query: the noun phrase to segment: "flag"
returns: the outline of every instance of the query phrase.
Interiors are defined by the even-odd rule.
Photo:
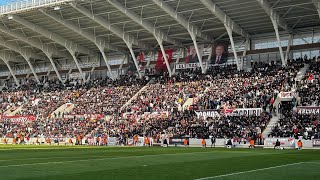
[[[140,63],[144,62],[145,58],[145,53],[144,52],[140,52],[137,58],[137,59],[139,62]]]
[[[185,59],[185,63],[188,63],[189,61],[190,51],[190,47],[188,47],[187,51],[187,55]]]
[[[308,77],[308,81],[312,81],[314,77],[312,74]]]
[[[158,56],[155,68],[157,69],[155,70],[162,71],[167,71],[166,63],[165,62],[164,57],[161,50],[158,51]],[[166,56],[168,60],[169,65],[171,61],[173,56],[173,49],[166,49],[165,52]]]

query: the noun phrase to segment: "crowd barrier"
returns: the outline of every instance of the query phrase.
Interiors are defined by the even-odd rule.
[[[282,147],[287,148],[297,148],[297,144],[298,140],[293,138],[264,138],[264,145],[258,147],[270,148],[274,147],[276,141],[279,140]],[[76,141],[76,138],[71,138],[73,143],[69,143],[69,138],[60,138],[58,144],[56,138],[50,138],[51,142],[50,145],[75,145]],[[302,139],[303,147],[308,148],[320,148],[320,139],[306,140]],[[168,138],[168,146],[184,146],[184,138]],[[144,146],[144,137],[139,137],[138,142],[134,145],[133,137],[128,139],[127,140],[126,146],[140,146],[140,147]],[[114,137],[109,137],[107,141],[107,146],[118,146],[122,145],[118,138]],[[196,147],[202,147],[202,139],[190,138],[189,141],[189,146]],[[244,148],[249,147],[249,142],[232,142],[232,147],[239,148]],[[220,147],[226,147],[227,139],[216,139],[215,146]],[[24,144],[28,145],[37,144],[37,138],[30,138],[29,141],[24,139]],[[95,141],[91,142],[87,142],[85,138],[83,138],[81,144],[84,145],[95,145]],[[48,145],[45,138],[38,138],[38,143]],[[162,145],[163,141],[160,143],[155,143],[151,137],[150,140],[151,146],[155,145],[157,146]],[[211,146],[211,139],[205,139],[207,147]],[[13,138],[6,138],[8,144],[13,144]],[[4,144],[3,138],[1,138],[0,144]],[[101,144],[99,145],[104,145],[101,140]],[[18,144],[21,142],[19,141],[16,143]]]

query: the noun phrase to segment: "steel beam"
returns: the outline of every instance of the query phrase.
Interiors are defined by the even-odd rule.
[[[236,23],[222,10],[215,4],[210,0],[200,0],[210,11],[213,14],[224,24],[231,28],[232,31],[246,38],[250,37],[250,35],[242,28]]]
[[[0,38],[0,45],[1,45],[10,49],[20,54],[25,60],[28,64],[37,82],[40,83],[39,79],[34,69],[32,63],[31,65],[30,59],[33,58],[37,59],[40,58],[42,59],[43,57],[38,55],[34,53],[29,49],[23,49],[16,45],[5,41]]]
[[[184,46],[182,44],[182,43],[167,36],[166,33],[165,33],[158,29],[148,22],[144,20],[138,15],[124,6],[122,4],[115,0],[107,0],[110,4],[127,16],[134,21],[140,25],[145,29],[154,35],[162,39],[162,40],[177,46],[180,47]]]
[[[315,4],[314,5],[316,8],[319,15],[319,19],[320,17],[320,1],[318,0],[313,0],[311,1]]]
[[[0,52],[0,59],[2,59],[8,68],[10,72],[10,73],[13,78],[15,82],[18,87],[20,86],[20,84],[18,80],[15,75],[14,71],[12,69],[9,63],[11,61],[17,61],[15,60],[16,58],[16,57],[10,53],[8,52]]]
[[[120,38],[121,38],[127,43],[136,45],[142,48],[146,49],[150,48],[150,46],[142,42],[139,42],[137,38],[130,34],[125,32],[121,29],[114,25],[113,25],[107,20],[103,18],[92,13],[91,11],[80,5],[75,3],[70,3],[70,7],[71,6],[78,11],[84,15],[97,23],[109,31],[113,33]]]
[[[178,52],[178,56],[175,63],[173,68],[172,73],[174,75],[176,71],[176,64],[178,64],[180,59],[180,55],[183,53],[183,49],[181,47]]]
[[[68,22],[64,20],[58,16],[53,13],[47,11],[41,10],[39,11],[43,13],[43,14],[54,20],[71,30],[77,33],[85,38],[90,41],[94,43],[97,47],[102,55],[107,67],[110,74],[111,75],[112,75],[112,71],[109,64],[107,60],[106,54],[104,50],[106,47],[110,47],[111,45],[107,43],[107,40],[101,37],[95,37],[95,35],[80,28],[76,25],[70,22]]]
[[[281,39],[280,38],[278,25],[276,21],[272,19],[271,19],[272,21],[276,36],[278,44],[280,56],[282,62],[282,66],[286,66],[288,64],[286,64],[284,56],[282,47],[281,43]]]
[[[245,46],[245,48],[243,52],[242,58],[240,64],[241,64],[240,68],[241,66],[241,70],[243,70],[244,61],[244,57],[247,55],[247,51],[249,50],[250,43],[250,39],[246,39]]]
[[[142,26],[144,28],[148,31],[153,34],[159,45],[164,58],[167,69],[169,73],[169,76],[172,76],[170,65],[166,56],[165,51],[163,45],[163,41],[169,42],[170,43],[181,47],[182,45],[182,43],[178,41],[174,40],[169,37],[165,35],[165,33],[156,28],[152,25],[146,21],[143,21],[141,17],[122,5],[122,4],[115,0],[108,0],[109,3],[117,9],[126,15],[131,19]],[[129,48],[131,54],[134,59],[134,64],[135,62],[136,67],[138,67],[138,64],[135,56],[132,49],[132,45],[128,44],[127,45]]]
[[[286,50],[285,63],[287,64],[288,59],[289,57],[290,49],[293,44],[293,36],[294,35],[290,34],[288,40],[288,45]]]
[[[76,57],[76,52],[86,54],[90,56],[97,56],[97,53],[94,52],[75,43],[57,34],[52,32],[33,23],[21,18],[16,15],[11,15],[10,14],[9,19],[12,19],[18,23],[46,37],[63,46],[67,49],[73,58],[74,61],[81,75],[84,82],[85,82],[85,75],[84,75]]]
[[[14,43],[3,40],[0,36],[0,45],[10,49],[16,52],[20,53],[24,52],[30,55],[30,58],[41,60],[45,61],[46,59],[46,57],[39,55],[33,52],[31,48],[22,48]]]
[[[278,25],[279,26],[290,33],[292,33],[292,29],[290,29],[286,22],[282,20],[277,12],[273,9],[272,8],[269,2],[267,1],[269,0],[256,0],[259,4],[261,6],[271,19],[271,20],[276,22]]]
[[[150,48],[149,46],[143,43],[138,41],[134,36],[130,34],[125,32],[119,28],[115,26],[111,25],[112,24],[108,21],[100,17],[95,15],[92,13],[87,9],[79,5],[74,3],[70,3],[71,6],[75,9],[100,25],[106,29],[110,31],[116,35],[120,38],[124,39],[123,40],[126,44],[134,61],[135,61],[135,65],[139,76],[141,77],[141,73],[139,70],[138,64],[135,56],[133,52],[132,45],[134,44],[139,46],[143,48]]]
[[[168,14],[173,18],[180,24],[189,31],[193,30],[192,31],[192,33],[196,36],[201,38],[205,40],[205,41],[212,42],[213,40],[210,36],[206,34],[201,32],[199,27],[189,22],[186,18],[181,15],[180,15],[171,7],[161,0],[152,0],[153,2]]]
[[[6,27],[0,24],[0,31],[11,36],[20,40],[28,44],[41,50],[43,49],[47,51],[49,51],[56,57],[71,57],[69,53],[61,52],[56,49],[57,48],[52,45],[49,45],[41,43],[38,39],[27,37],[18,33],[14,31],[12,31]]]
[[[237,67],[237,70],[240,71],[241,69],[241,65],[239,61],[235,46],[233,36],[232,34],[232,30],[229,26],[225,25],[226,29],[228,33],[228,34],[231,44],[232,49],[236,63]]]
[[[197,41],[197,37],[199,37],[207,41],[211,42],[214,40],[207,35],[203,33],[201,33],[200,28],[199,28],[191,23],[184,17],[180,15],[172,8],[161,0],[152,0],[153,2],[168,14],[173,18],[180,24],[185,28],[186,28],[190,35],[193,41],[194,47],[195,47],[202,72],[205,73],[206,70],[202,62],[202,57],[199,50]]]
[[[289,28],[286,22],[282,20],[277,12],[273,9],[272,8],[270,4],[267,0],[257,0],[257,1],[259,4],[264,10],[267,13],[271,20],[274,28],[278,44],[279,48],[279,51],[282,63],[282,66],[286,66],[287,65],[284,57],[283,50],[281,45],[281,41],[279,33],[279,26],[290,33],[294,33],[292,29]]]

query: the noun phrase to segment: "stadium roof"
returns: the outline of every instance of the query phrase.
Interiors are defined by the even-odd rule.
[[[114,54],[129,53],[128,44],[132,46],[134,51],[147,50],[157,48],[158,42],[154,35],[161,37],[165,46],[178,47],[192,45],[192,40],[188,28],[193,29],[198,42],[207,44],[219,39],[229,39],[224,23],[226,19],[228,26],[233,27],[233,35],[236,40],[241,40],[253,35],[275,32],[269,15],[273,15],[281,28],[291,33],[295,33],[295,29],[318,26],[320,21],[314,0],[27,0],[20,3],[14,3],[7,6],[1,6],[0,41],[0,52],[9,50],[18,56],[16,61],[22,61],[21,52],[28,58],[47,61],[48,59],[42,48],[49,49],[55,58],[71,58],[66,46],[76,51],[76,55],[93,55],[99,52],[99,45],[105,50],[106,54]],[[26,3],[32,2],[32,6],[26,7]]]

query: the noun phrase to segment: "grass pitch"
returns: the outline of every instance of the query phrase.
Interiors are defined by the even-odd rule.
[[[7,180],[16,179],[73,180],[88,179],[92,180],[97,179],[105,180],[116,179],[128,179],[132,180],[139,179],[174,179],[193,180],[222,179],[285,179],[289,180],[298,179],[320,179],[320,150],[304,150],[300,151],[294,150],[252,149],[192,148],[182,148],[170,147],[168,148],[156,147],[147,148],[143,147],[99,147],[35,146],[0,146],[0,180]]]

